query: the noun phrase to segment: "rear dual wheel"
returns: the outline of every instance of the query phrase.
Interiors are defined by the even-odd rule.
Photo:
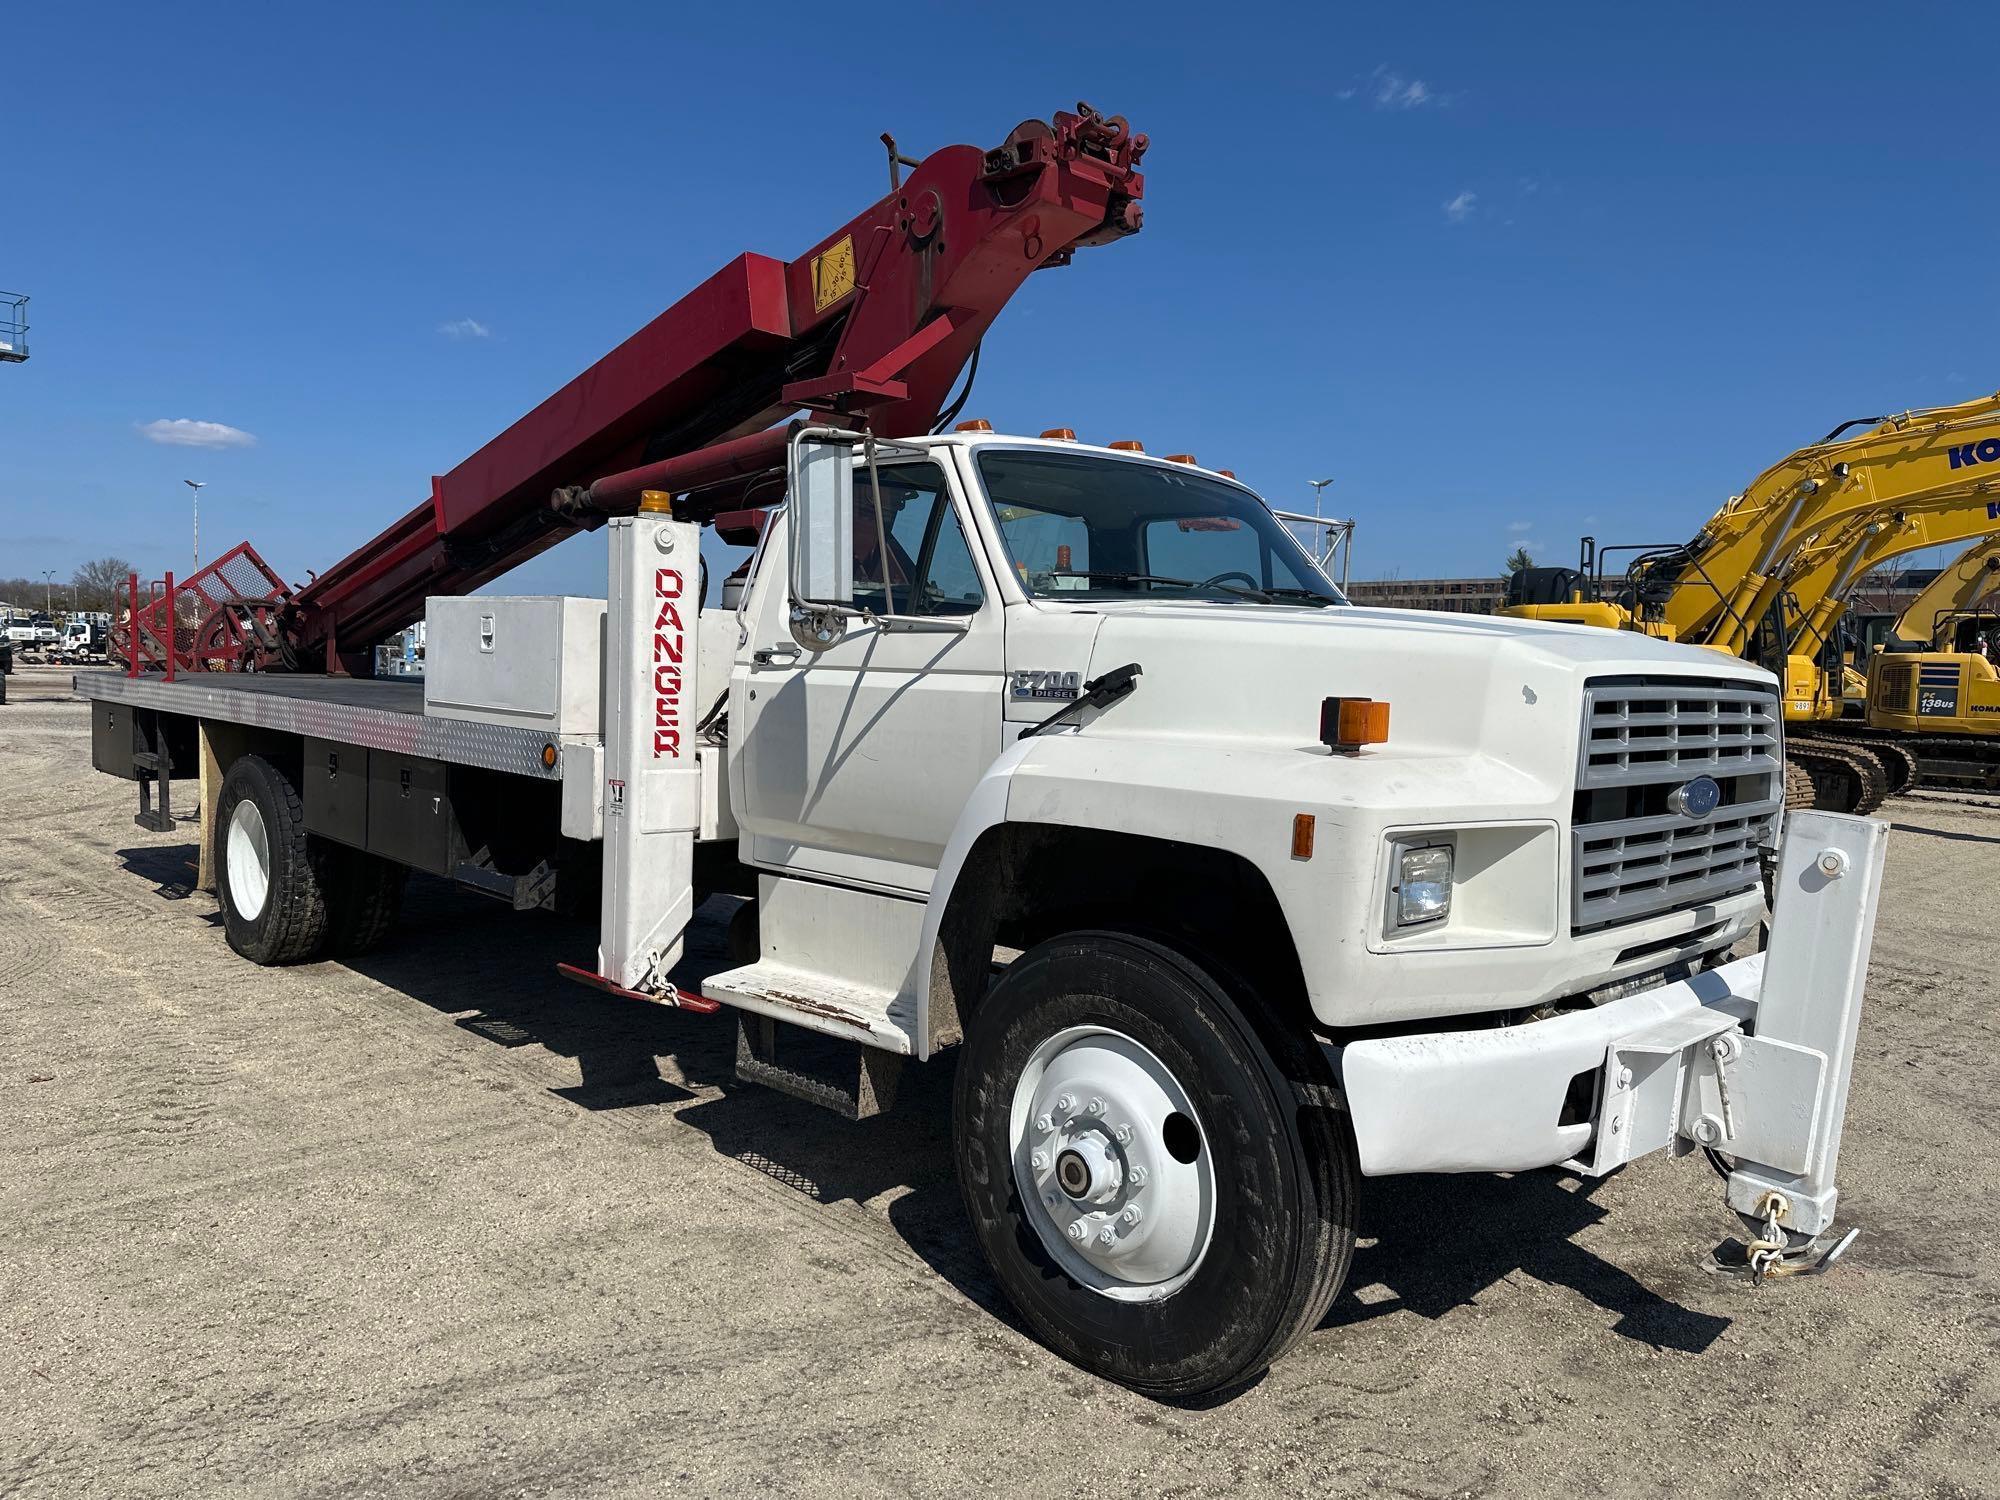
[[[1199,965],[1162,945],[1115,932],[1082,932],[1046,942],[1019,958],[972,1017],[957,1078],[953,1137],[960,1181],[981,1249],[1011,1301],[1038,1336],[1077,1365],[1155,1395],[1183,1397],[1234,1387],[1256,1376],[1323,1317],[1346,1274],[1353,1247],[1354,1157],[1342,1120],[1322,1108],[1301,1108],[1287,1077],[1229,992]]]
[[[404,868],[382,858],[322,839],[306,831],[303,803],[295,782],[284,770],[260,755],[241,755],[225,775],[216,810],[213,857],[226,936],[234,951],[260,965],[273,966],[305,962],[324,953],[357,954],[377,945],[395,925],[406,875]]]

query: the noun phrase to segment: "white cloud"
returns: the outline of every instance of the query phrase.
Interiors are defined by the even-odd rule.
[[[1368,81],[1373,105],[1379,109],[1407,110],[1431,106],[1444,107],[1450,103],[1450,96],[1442,94],[1424,80],[1406,77],[1386,64],[1376,66]]]
[[[1509,523],[1506,529],[1511,533],[1524,533],[1532,529],[1534,522],[1522,520]]]
[[[160,419],[138,425],[138,430],[151,441],[162,444],[206,448],[229,448],[253,446],[257,439],[248,432],[222,423],[182,418],[178,419]]]
[[[446,322],[439,325],[437,331],[444,336],[454,339],[485,339],[491,336],[491,327],[469,317]]]
[[[1453,223],[1462,223],[1473,214],[1478,197],[1477,193],[1470,190],[1463,190],[1442,205],[1446,217]]]

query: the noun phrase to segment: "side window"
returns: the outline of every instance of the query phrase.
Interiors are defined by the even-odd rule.
[[[880,614],[919,615],[966,615],[976,612],[984,598],[979,576],[940,471],[932,464],[896,466],[879,470],[881,501],[879,521],[873,491],[865,470],[856,473],[854,545],[855,606]],[[883,545],[887,541],[886,574]]]

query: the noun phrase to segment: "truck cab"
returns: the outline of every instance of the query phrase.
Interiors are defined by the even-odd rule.
[[[1241,951],[1318,1026],[1359,1027],[1478,1012],[1515,1012],[1727,951],[1762,918],[1759,851],[1773,845],[1783,790],[1776,684],[1758,668],[1641,636],[1351,606],[1267,505],[1230,475],[1133,451],[972,432],[898,445],[858,471],[847,573],[833,573],[837,627],[826,640],[800,628],[787,513],[774,511],[733,624],[737,640],[728,686],[727,800],[745,864],[783,878],[844,884],[945,911],[1010,874],[1012,893],[991,918],[1021,945],[1082,915],[1163,925]],[[953,1024],[927,963],[885,1018],[922,1054]],[[1320,736],[1328,701],[1383,704],[1380,741],[1339,747]],[[1714,807],[1696,820],[1668,804],[1695,777],[1714,782]],[[1086,703],[1086,684],[1136,666],[1128,693],[1101,707]]]

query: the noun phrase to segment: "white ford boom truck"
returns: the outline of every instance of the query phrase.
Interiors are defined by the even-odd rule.
[[[423,682],[270,674],[81,674],[99,769],[140,781],[142,822],[169,829],[172,779],[199,776],[202,880],[217,893],[230,946],[267,965],[354,951],[385,938],[409,867],[531,907],[598,900],[601,945],[575,976],[633,999],[737,1015],[741,1074],[863,1116],[890,1104],[899,1065],[955,1055],[954,1150],[973,1235],[1024,1321],[1065,1358],[1146,1391],[1182,1397],[1246,1381],[1322,1320],[1348,1269],[1361,1178],[1412,1172],[1610,1171],[1648,1153],[1709,1154],[1761,1273],[1822,1260],[1885,840],[1879,823],[1782,809],[1781,715],[1775,679],[1736,660],[1627,633],[1352,607],[1259,497],[1227,475],[1137,452],[971,431],[887,444],[832,428],[795,428],[784,451],[782,504],[724,520],[756,549],[717,607],[701,608],[700,530],[658,493],[610,524],[609,599],[434,598]],[[683,935],[714,893],[740,895],[727,968],[691,973]],[[792,1063],[808,1033],[852,1047],[844,1076]],[[1776,893],[1764,950],[1732,958],[1766,918],[1765,876]]]

